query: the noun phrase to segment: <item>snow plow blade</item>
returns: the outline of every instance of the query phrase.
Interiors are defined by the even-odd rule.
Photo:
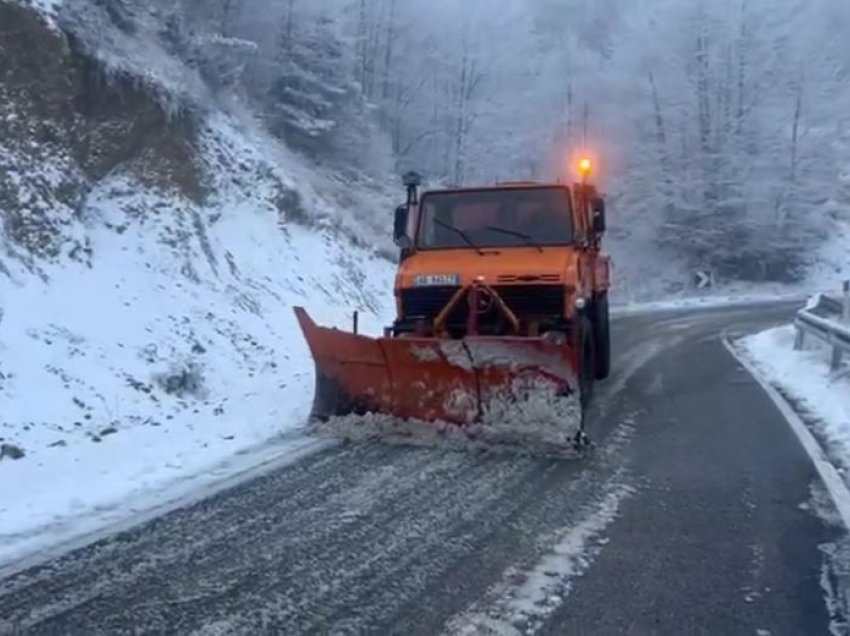
[[[541,338],[471,336],[458,340],[419,337],[375,338],[318,326],[300,306],[295,312],[315,362],[316,384],[312,418],[323,421],[337,416],[383,414],[399,419],[457,425],[465,428],[479,425],[496,429],[522,427],[552,427],[561,434],[576,434],[580,429],[581,411],[576,374],[577,364],[575,352],[571,347]]]

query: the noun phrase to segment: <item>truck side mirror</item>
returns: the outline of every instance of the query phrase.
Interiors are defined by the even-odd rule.
[[[395,245],[403,249],[409,248],[411,242],[406,233],[407,229],[409,209],[407,205],[403,205],[396,208],[394,217],[393,238]]]
[[[592,228],[594,233],[601,234],[605,232],[607,228],[606,217],[606,209],[605,200],[600,197],[594,197],[591,202],[592,220]]]

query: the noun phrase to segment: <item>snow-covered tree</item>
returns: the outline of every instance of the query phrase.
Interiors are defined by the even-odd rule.
[[[753,279],[791,280],[800,275],[806,248],[817,234],[816,192],[828,187],[836,169],[824,147],[828,142],[816,123],[820,118],[815,105],[828,103],[828,95],[837,89],[827,61],[813,44],[799,37],[799,23],[814,17],[796,3],[759,0],[687,4],[661,0],[652,20],[642,14],[635,15],[621,55],[630,56],[633,81],[628,88],[636,125],[630,140],[631,167],[624,177],[662,216],[657,237],[662,246],[671,245],[686,255],[692,267],[710,269],[721,276]],[[632,56],[640,47],[644,54]],[[634,196],[632,205],[642,205]]]
[[[339,115],[347,95],[350,78],[347,74],[345,52],[333,29],[334,24],[329,17],[323,16],[318,19],[294,24],[290,17],[281,24],[277,62],[279,73],[270,90],[269,97],[272,104],[270,126],[295,148],[317,151],[326,146],[328,139],[339,125]]]

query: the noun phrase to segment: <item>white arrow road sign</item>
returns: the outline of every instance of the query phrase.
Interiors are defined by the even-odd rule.
[[[712,277],[710,273],[703,270],[698,270],[695,272],[696,280],[696,284],[697,288],[702,289],[712,286]]]

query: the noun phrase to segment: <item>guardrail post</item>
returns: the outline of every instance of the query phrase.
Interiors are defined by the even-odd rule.
[[[840,347],[834,344],[832,351],[831,362],[831,371],[837,371],[840,369],[842,361],[842,351]]]
[[[794,321],[795,331],[794,350],[802,350],[807,336],[812,336],[825,343],[827,347],[831,349],[831,358],[830,365],[832,371],[840,371],[845,353],[850,355],[850,323],[844,321],[850,314],[850,281],[845,281],[843,287],[843,296],[842,300],[829,296],[821,295],[816,307],[811,302],[798,312]]]
[[[793,348],[794,350],[799,351],[803,349],[804,347],[805,332],[803,330],[799,325],[795,325],[795,338]]]

